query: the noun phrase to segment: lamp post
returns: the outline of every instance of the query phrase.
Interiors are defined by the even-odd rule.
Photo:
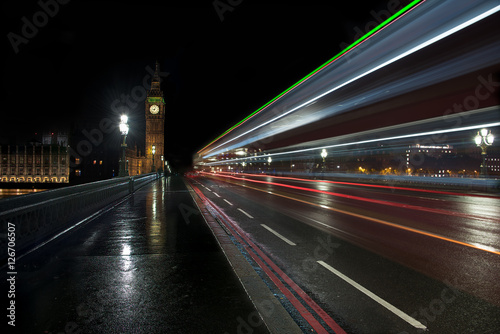
[[[492,145],[494,140],[494,137],[490,130],[485,129],[481,129],[481,130],[477,132],[477,134],[474,139],[477,146],[481,148],[482,152],[481,153],[482,158],[481,171],[481,176],[484,177],[487,175],[487,171],[486,160],[487,152],[486,154],[487,147]]]
[[[127,176],[129,175],[127,166],[126,165],[127,161],[126,160],[126,147],[127,149],[126,139],[129,129],[128,123],[128,118],[126,115],[122,115],[120,119],[119,129],[121,134],[123,137],[123,141],[121,145],[122,151],[122,155],[120,163],[119,176],[122,177]]]
[[[325,171],[325,160],[328,154],[326,150],[327,149],[322,149],[321,154],[320,154],[323,160],[322,161],[322,173],[326,172]]]
[[[268,164],[268,171],[269,169],[268,173],[270,174],[271,170],[271,165],[272,159],[270,155],[267,160]]]
[[[155,169],[155,160],[154,162],[155,157],[155,153],[156,149],[155,150],[155,145],[152,145],[152,172],[153,172],[157,171]]]

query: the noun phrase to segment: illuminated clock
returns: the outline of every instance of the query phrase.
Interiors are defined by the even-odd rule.
[[[159,112],[159,108],[158,105],[151,105],[150,110],[151,113],[153,114],[157,114]]]

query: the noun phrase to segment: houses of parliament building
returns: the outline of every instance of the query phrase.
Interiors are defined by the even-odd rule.
[[[41,141],[32,142],[30,145],[0,146],[0,183],[69,183],[70,166],[68,144],[68,134],[65,132],[48,132],[42,134]]]

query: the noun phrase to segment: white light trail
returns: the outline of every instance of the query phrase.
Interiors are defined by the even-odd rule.
[[[379,65],[374,67],[363,73],[342,83],[327,91],[303,103],[298,106],[271,119],[233,138],[228,140],[209,150],[208,153],[241,137],[281,118],[309,104],[314,102],[323,97],[349,84],[374,72],[382,68],[406,57],[449,36],[483,19],[499,11],[500,9],[500,5],[499,5],[466,21],[418,45]],[[204,158],[214,155],[215,153],[211,155],[205,155]]]
[[[388,141],[392,140],[434,135],[446,133],[473,130],[482,128],[486,128],[500,126],[500,122],[492,122],[494,123],[489,123],[477,125],[473,125],[459,128],[445,129],[423,132],[411,134],[395,136],[380,138],[357,141],[345,143],[330,145],[318,146],[318,147],[302,149],[275,153],[267,153],[264,155],[255,156],[251,156],[243,158],[233,159],[215,163],[208,163],[205,165],[214,165],[221,164],[238,162],[239,161],[257,158],[261,158],[271,156],[277,156],[300,153],[319,150],[339,147],[353,145],[370,143],[384,141]]]

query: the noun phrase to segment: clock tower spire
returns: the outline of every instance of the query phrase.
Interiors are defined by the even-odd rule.
[[[159,72],[160,74],[159,68],[159,64],[157,60],[155,70],[151,83],[151,88],[149,92],[148,93],[148,97],[151,93],[154,96],[162,96],[163,98],[163,93],[160,88],[160,79]]]
[[[147,93],[147,97],[145,103],[146,133],[146,156],[149,166],[151,167],[149,171],[156,171],[163,170],[164,160],[164,134],[165,112],[165,105],[164,96],[160,86],[159,65],[157,60],[154,74],[151,80],[151,88]]]

